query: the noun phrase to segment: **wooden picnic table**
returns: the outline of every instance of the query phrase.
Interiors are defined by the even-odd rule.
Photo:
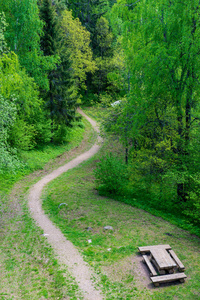
[[[182,283],[187,276],[183,273],[184,272],[185,268],[181,261],[180,261],[175,253],[171,248],[169,245],[157,245],[155,246],[148,246],[140,247],[138,248],[141,253],[143,256],[144,261],[147,265],[150,271],[150,273],[151,279],[155,286],[159,286],[159,283],[175,281],[176,280],[180,280]],[[173,274],[175,270],[177,267],[176,271],[183,272]],[[166,275],[165,276],[166,273],[171,273]],[[155,265],[156,269],[154,267]]]

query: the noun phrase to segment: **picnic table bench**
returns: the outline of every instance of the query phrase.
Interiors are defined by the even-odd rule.
[[[143,257],[143,260],[146,264],[147,265],[150,272],[151,279],[155,286],[159,286],[159,283],[170,282],[177,280],[184,282],[184,281],[187,276],[182,272],[186,269],[175,253],[171,248],[170,245],[157,245],[155,246],[148,246],[140,247],[138,248],[141,253]],[[177,270],[182,273],[175,273],[174,274],[175,270]]]

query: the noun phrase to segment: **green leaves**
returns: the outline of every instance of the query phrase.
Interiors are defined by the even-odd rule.
[[[8,53],[10,54],[5,54],[0,57],[0,91],[2,95],[8,99],[11,99],[13,95],[15,95],[16,101],[16,105],[18,110],[18,114],[25,114],[29,117],[36,110],[40,109],[41,101],[38,94],[37,87],[33,79],[27,75],[26,71],[20,66],[18,58],[13,52]]]
[[[15,170],[20,165],[18,159],[16,158],[14,149],[10,148],[8,144],[9,132],[9,131],[12,127],[15,121],[17,113],[17,111],[14,99],[10,99],[10,101],[6,100],[0,93],[0,150],[1,154],[0,159],[0,172],[1,174],[4,170],[9,168],[11,172]]]
[[[0,16],[0,55],[4,54],[3,53],[7,51],[7,44],[5,39],[5,35],[4,35],[6,28],[9,25],[6,22],[5,18],[5,14],[3,13],[1,13]]]
[[[78,19],[74,19],[71,11],[66,10],[63,12],[61,25],[62,27],[62,34],[65,39],[66,50],[69,54],[69,58],[71,62],[71,66],[73,70],[74,76],[78,79],[78,83],[84,86],[86,78],[86,73],[90,72],[92,73],[96,70],[96,66],[92,56],[92,51],[90,47],[90,33],[83,27]]]

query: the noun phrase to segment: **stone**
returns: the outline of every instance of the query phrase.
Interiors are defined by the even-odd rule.
[[[105,225],[104,230],[112,230],[113,232],[113,227],[111,226],[106,226]]]
[[[92,227],[87,227],[86,230],[88,231],[92,231],[93,230]]]
[[[69,204],[64,203],[60,203],[62,204],[59,204],[58,208],[59,208],[64,205],[67,206]]]

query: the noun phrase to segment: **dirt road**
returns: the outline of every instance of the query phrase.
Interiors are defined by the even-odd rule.
[[[80,155],[65,165],[60,167],[44,177],[34,185],[31,189],[28,198],[29,202],[29,207],[32,215],[37,224],[42,228],[47,239],[49,243],[53,248],[57,256],[59,263],[66,266],[71,274],[76,280],[80,288],[83,293],[85,300],[100,300],[105,298],[101,294],[100,290],[95,289],[94,284],[91,279],[93,273],[91,269],[87,263],[83,259],[81,255],[72,243],[66,239],[60,230],[51,222],[42,209],[42,206],[40,198],[44,186],[57,177],[63,173],[77,166],[84,161],[88,159],[98,152],[102,142],[101,136],[100,138],[99,134],[97,140],[90,150]],[[91,124],[95,130],[99,133],[99,130],[97,126],[95,121],[94,121],[86,115],[78,108],[78,112],[86,118]]]

